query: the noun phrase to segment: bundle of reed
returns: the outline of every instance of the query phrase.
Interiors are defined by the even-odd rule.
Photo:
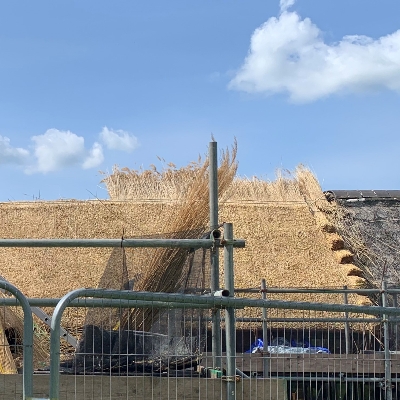
[[[126,167],[120,168],[117,165],[113,167],[112,174],[107,175],[103,172],[100,172],[106,176],[102,181],[105,185],[111,200],[136,200],[171,202],[181,201],[183,196],[189,191],[192,184],[198,177],[201,169],[207,166],[207,160],[203,163],[200,156],[197,162],[192,162],[188,165],[184,167],[178,168],[171,162],[167,164],[162,158],[158,157],[159,160],[164,163],[161,171],[158,170],[155,165],[151,165],[149,169],[144,169],[134,170]]]
[[[163,233],[165,238],[190,239],[198,238],[205,231],[208,224],[209,216],[209,161],[207,157],[204,162],[193,163],[186,169],[187,179],[180,187],[180,193],[177,192],[177,205],[173,212],[166,216]],[[182,272],[189,253],[187,249],[173,248],[156,248],[149,259],[145,276],[139,283],[135,290],[172,293],[181,288],[182,282],[185,277]],[[218,171],[218,194],[221,199],[231,184],[237,170],[237,146],[236,141],[230,150],[222,151]],[[149,330],[158,314],[158,310],[150,309],[139,310],[135,309],[125,314],[122,318],[120,327],[125,328],[129,326],[138,329]],[[180,181],[183,182],[184,169],[180,169],[178,173]],[[173,174],[167,174],[168,178]]]
[[[278,169],[273,180],[255,177],[250,178],[242,177],[235,178],[226,195],[230,202],[234,202],[273,203],[298,203],[317,204],[318,207],[328,207],[329,205],[315,175],[305,166],[299,164],[293,172],[285,169]]]
[[[276,173],[276,179],[272,181],[261,179],[257,177],[248,178],[242,177],[235,178],[226,195],[227,200],[231,202],[248,202],[255,203],[259,202],[263,203],[274,202],[304,202],[303,197],[299,190],[298,183],[289,171],[284,171],[278,170]]]
[[[0,315],[0,325],[4,329],[0,334],[2,337],[2,348],[0,352],[0,373],[16,373],[16,369],[22,367],[22,359],[20,351],[15,351],[14,354],[15,359],[11,359],[11,353],[8,346],[9,344],[5,335],[5,331],[8,330],[12,339],[15,343],[13,344],[18,346],[22,345],[24,322],[23,311],[19,308],[5,307]],[[35,321],[35,327],[33,339],[33,354],[34,368],[43,367],[48,362],[49,356],[50,336],[46,331],[46,335],[38,334],[38,328],[45,325]],[[0,292],[0,297],[5,298],[7,296]]]
[[[317,178],[308,168],[303,165],[296,166],[295,174],[299,189],[304,198],[304,199],[309,206],[311,211],[314,213],[318,210],[328,213],[332,212],[332,207],[326,198],[322,190]]]

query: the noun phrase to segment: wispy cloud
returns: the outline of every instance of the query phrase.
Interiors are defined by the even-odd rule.
[[[288,10],[290,7],[294,5],[295,1],[296,0],[280,0],[280,9],[281,13]]]
[[[25,149],[21,148],[12,147],[10,143],[10,138],[6,137],[0,135],[0,164],[10,164],[23,165],[27,163],[29,158],[29,151]]]
[[[279,93],[288,93],[291,100],[298,102],[308,102],[337,93],[352,93],[380,89],[400,91],[400,30],[377,39],[361,35],[344,36],[340,41],[332,44],[325,43],[320,29],[308,18],[303,19],[295,12],[288,12],[288,8],[294,4],[294,0],[280,0],[281,14],[276,18],[270,18],[253,33],[248,54],[243,64],[229,84],[229,88],[252,93],[272,94]]]
[[[121,130],[116,130],[110,129],[105,126],[100,133],[100,137],[102,141],[108,149],[124,151],[131,152],[136,149],[139,145],[138,139],[132,134],[128,132]]]

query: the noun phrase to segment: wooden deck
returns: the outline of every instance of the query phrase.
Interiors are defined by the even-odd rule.
[[[375,353],[371,354],[272,354],[266,355],[269,373],[275,374],[280,373],[288,374],[319,373],[329,373],[333,374],[337,373],[356,374],[370,374],[377,375],[384,374],[384,363],[385,361],[383,353]],[[236,355],[236,365],[238,369],[244,372],[255,373],[259,373],[263,372],[263,354],[259,353],[250,354],[246,353]],[[391,370],[392,374],[400,374],[400,354],[391,354]],[[201,358],[200,365],[204,367],[212,367],[212,357],[211,353],[207,353]],[[223,354],[222,361],[222,367],[226,369],[226,359]]]

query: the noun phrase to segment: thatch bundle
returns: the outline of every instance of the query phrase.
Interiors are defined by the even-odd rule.
[[[169,170],[164,174],[168,178],[161,178],[161,182],[165,179],[172,180],[174,175],[178,176],[177,181],[181,184],[176,186],[181,192],[175,193],[177,204],[173,214],[169,215],[164,224],[163,233],[165,237],[180,239],[186,238],[191,239],[198,238],[206,229],[209,213],[209,159],[202,164],[192,164],[189,169]],[[137,286],[137,290],[156,292],[164,292],[171,293],[175,292],[181,287],[182,279],[182,270],[188,255],[188,249],[172,248],[156,248],[148,262],[146,273]],[[237,149],[236,144],[231,151],[223,152],[218,169],[218,194],[221,198],[231,184],[237,169],[236,155]],[[130,325],[149,330],[158,313],[152,309],[138,310],[132,314],[126,314],[122,322],[122,326]],[[188,180],[181,179],[183,174],[188,174]],[[134,183],[138,179],[138,175],[134,174]],[[139,315],[142,322],[137,323]]]
[[[9,344],[6,333],[5,324],[6,317],[1,315],[0,320],[0,374],[12,374],[17,373],[17,367],[10,349]],[[11,318],[7,318],[9,322]]]
[[[153,165],[148,169],[133,170],[126,167],[121,168],[115,166],[111,174],[102,173],[106,176],[102,181],[106,187],[111,200],[126,201],[153,201],[185,203],[188,204],[195,199],[203,204],[198,208],[202,210],[202,217],[208,210],[208,173],[209,161],[207,156],[204,162],[200,156],[197,162],[192,162],[185,167],[177,168],[173,163],[169,163],[160,171]],[[236,174],[237,168],[237,145],[236,140],[231,150],[222,151],[218,169],[219,191],[220,197],[227,190]],[[164,161],[160,157],[159,161]]]
[[[24,326],[22,309],[19,307],[3,307],[0,313],[0,374],[12,374],[22,367],[22,352],[23,326]],[[34,367],[37,368],[42,367],[48,359],[49,353],[49,336],[47,332],[43,336],[39,330],[35,320],[34,325],[33,345]],[[0,293],[1,298],[8,297],[4,294]],[[12,347],[13,353],[11,351]]]

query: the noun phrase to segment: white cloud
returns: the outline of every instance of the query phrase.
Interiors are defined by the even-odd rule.
[[[287,11],[291,6],[293,6],[296,0],[280,0],[280,8],[281,12]]]
[[[29,155],[29,151],[25,149],[12,147],[10,144],[10,140],[8,137],[4,137],[0,135],[0,164],[13,164],[22,165],[26,163],[28,159]]]
[[[101,144],[95,142],[86,159],[83,163],[82,166],[84,169],[88,169],[93,168],[101,164],[104,160],[103,150]]]
[[[25,166],[24,172],[28,174],[39,173],[46,173],[59,170],[70,167],[79,167],[85,169],[95,168],[101,164],[104,160],[103,147],[99,142],[95,142],[89,150],[85,146],[85,138],[70,131],[64,131],[56,129],[48,129],[44,134],[31,137],[32,143],[31,152],[23,148],[12,147],[9,138],[0,135],[0,165],[5,164],[13,164]],[[118,150],[130,152],[134,150],[138,145],[138,141],[136,137],[124,131],[120,130],[114,131],[104,127],[100,134],[100,137],[108,148]]]
[[[100,137],[108,149],[118,150],[122,151],[131,152],[139,146],[138,139],[133,135],[125,131],[121,130],[112,130],[105,126],[100,133]]]
[[[87,152],[85,149],[84,138],[77,135],[69,131],[61,131],[57,129],[49,129],[42,135],[34,136],[31,138],[34,143],[34,155],[36,159],[35,165],[29,167],[26,171],[27,173],[40,172],[45,173],[58,170],[66,167],[75,166],[81,166],[84,168],[91,168],[100,164],[103,160],[102,150],[100,145],[96,142],[91,151]]]
[[[341,92],[347,93],[381,89],[400,91],[400,30],[375,40],[369,37],[359,35],[345,36],[338,43],[328,44],[324,42],[321,31],[309,18],[301,19],[297,13],[285,11],[295,2],[291,0],[280,0],[282,14],[277,18],[270,18],[252,34],[249,52],[242,66],[230,83],[229,88],[252,93],[272,94],[277,93],[288,93],[292,101],[307,102]]]

